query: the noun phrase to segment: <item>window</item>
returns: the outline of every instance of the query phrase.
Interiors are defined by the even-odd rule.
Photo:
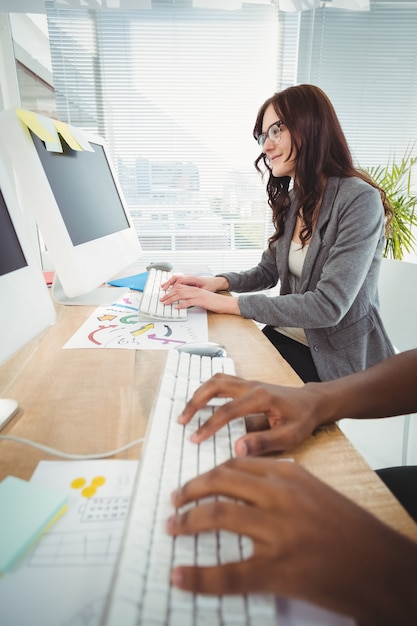
[[[199,9],[163,2],[154,2],[152,10],[130,11],[81,11],[59,10],[47,5],[47,10],[58,117],[97,132],[105,137],[112,149],[121,183],[144,250],[153,259],[161,256],[179,262],[206,264],[216,271],[226,267],[240,268],[257,262],[260,252],[267,244],[271,219],[263,184],[253,165],[259,149],[251,134],[259,105],[276,87],[278,52],[278,21],[276,8],[271,5],[245,5],[238,11]]]
[[[406,148],[417,140],[417,2],[371,0],[371,11],[341,11],[329,8],[304,12],[300,16],[299,46],[298,53],[298,82],[311,82],[323,88],[332,100],[343,126],[356,161],[364,166],[377,165],[385,162],[394,155],[401,158]]]
[[[321,86],[333,101],[357,163],[363,166],[383,164],[395,155],[400,158],[417,137],[417,1],[370,0],[370,10],[341,10],[324,1],[320,8],[296,12],[283,12],[283,2],[242,3],[242,8],[234,11],[194,8],[191,1],[153,0],[149,10],[96,10],[59,8],[64,3],[46,0],[57,117],[99,133],[107,139],[144,250],[151,260],[162,257],[181,263],[204,263],[214,270],[247,268],[257,262],[271,231],[271,219],[263,183],[252,165],[259,152],[251,134],[258,106],[274,91],[295,83],[310,82]]]

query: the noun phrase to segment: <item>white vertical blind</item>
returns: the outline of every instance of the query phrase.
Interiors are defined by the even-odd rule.
[[[315,83],[323,88],[332,100],[340,118],[355,158],[363,166],[385,164],[390,157],[401,158],[407,147],[417,141],[417,2],[371,0],[370,5],[371,10],[359,12],[333,9],[329,6],[300,14],[300,35],[298,81]]]

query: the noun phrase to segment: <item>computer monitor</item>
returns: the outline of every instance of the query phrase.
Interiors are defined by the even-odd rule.
[[[30,243],[27,226],[16,197],[13,182],[13,172],[10,166],[0,158],[0,334],[0,365],[6,361],[29,341],[55,321],[55,309],[43,276],[36,253]],[[0,428],[7,422],[17,409],[17,400],[0,398]]]
[[[14,110],[0,113],[0,132],[3,136],[2,149],[6,150],[16,172],[19,197],[25,211],[33,214],[38,225],[55,273],[55,278],[52,291],[54,299],[65,304],[110,304],[124,292],[117,288],[102,288],[103,284],[117,276],[142,257],[141,247],[113,167],[105,141],[99,136],[89,133],[82,133],[88,141],[89,149],[74,151],[60,135],[62,152],[53,151],[34,133],[27,129]]]

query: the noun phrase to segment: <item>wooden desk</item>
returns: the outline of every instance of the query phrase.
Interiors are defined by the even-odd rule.
[[[15,398],[19,403],[20,411],[0,433],[32,439],[67,452],[85,454],[111,450],[144,435],[166,357],[165,351],[71,349],[63,351],[62,347],[93,311],[94,307],[58,306],[56,324],[34,340],[0,368],[0,396]],[[314,436],[289,454],[313,473],[372,512],[387,523],[417,540],[417,527],[337,427],[332,426]],[[234,316],[209,314],[209,338],[224,344],[234,361],[237,373],[243,377],[295,386],[303,384],[252,321]],[[14,442],[0,441],[0,480],[10,474],[29,480],[39,460],[58,458]],[[128,459],[140,458],[140,445],[116,457]]]

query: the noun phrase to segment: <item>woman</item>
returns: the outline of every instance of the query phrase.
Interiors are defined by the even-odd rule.
[[[385,223],[391,219],[392,212],[384,193],[367,175],[354,167],[346,140],[331,102],[322,90],[312,85],[297,85],[275,94],[264,103],[259,111],[254,128],[254,135],[263,152],[254,163],[259,172],[268,175],[267,190],[275,231],[258,265],[248,271],[223,273],[213,277],[175,276],[163,285],[167,292],[160,300],[167,305],[180,300],[178,307],[199,306],[214,312],[241,315],[265,324],[264,333],[305,382],[334,379],[366,368],[393,354],[393,347],[384,329],[378,310],[377,283],[384,242]],[[232,298],[215,292],[223,291],[244,292],[259,291],[274,287],[280,280],[280,295],[275,297],[251,293]]]

